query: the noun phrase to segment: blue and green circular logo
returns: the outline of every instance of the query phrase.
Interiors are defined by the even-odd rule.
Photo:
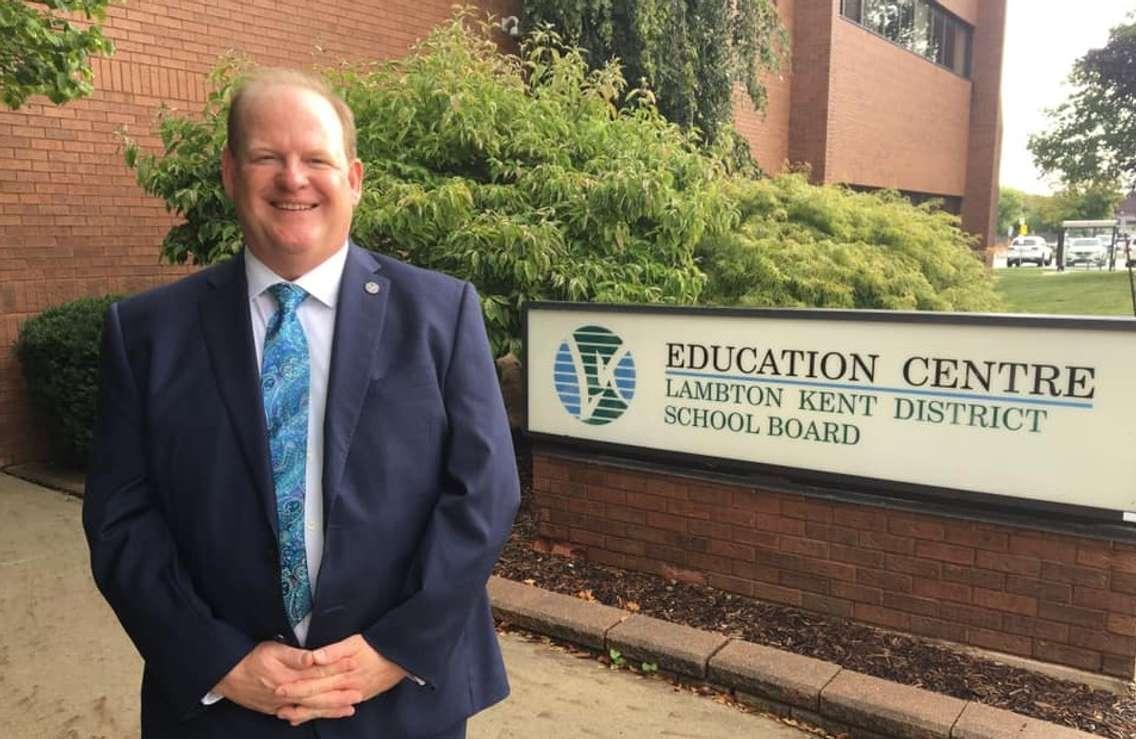
[[[557,351],[554,366],[554,383],[560,400],[568,413],[587,424],[602,425],[616,420],[626,411],[634,395],[636,378],[635,364],[631,352],[623,343],[622,339],[607,328],[589,325],[577,329],[561,343]]]

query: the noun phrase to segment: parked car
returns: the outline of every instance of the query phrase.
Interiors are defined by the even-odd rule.
[[[1094,265],[1100,268],[1106,264],[1108,257],[1108,248],[1099,237],[1076,237],[1068,240],[1065,249],[1065,266],[1071,266],[1082,263],[1087,265]]]
[[[1040,267],[1051,264],[1053,259],[1053,252],[1045,239],[1039,236],[1019,236],[1012,241],[1007,257],[1007,267],[1020,266],[1024,263],[1033,263]]]

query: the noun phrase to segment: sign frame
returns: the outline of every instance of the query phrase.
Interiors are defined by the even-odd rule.
[[[1046,328],[1105,331],[1136,335],[1136,319],[1128,317],[1090,317],[1046,315],[792,308],[755,308],[530,301],[522,305],[522,345],[523,431],[529,439],[574,453],[598,452],[602,457],[681,475],[722,477],[752,485],[792,489],[827,498],[863,502],[867,497],[877,505],[909,507],[924,502],[948,508],[947,514],[983,520],[1027,519],[1058,531],[1075,530],[1097,536],[1131,532],[1136,537],[1132,514],[1111,509],[916,483],[667,450],[533,431],[529,420],[529,311],[568,311],[586,314],[607,313],[807,320],[805,321]],[[1084,530],[1085,523],[1103,529],[1092,534]]]

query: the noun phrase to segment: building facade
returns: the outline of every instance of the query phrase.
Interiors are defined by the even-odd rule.
[[[30,408],[13,348],[21,322],[44,309],[86,295],[135,292],[175,278],[187,270],[159,265],[157,247],[174,220],[160,201],[143,195],[123,161],[120,130],[150,149],[160,146],[153,132],[160,107],[196,112],[206,97],[206,75],[224,51],[237,50],[263,64],[289,66],[398,56],[451,14],[452,0],[305,3],[294,0],[210,0],[136,0],[109,6],[104,31],[118,46],[113,58],[95,60],[95,94],[60,107],[37,100],[14,112],[0,108],[0,466],[39,458],[45,446]],[[1006,0],[775,0],[794,49],[781,74],[768,78],[769,105],[764,117],[753,113],[742,95],[736,105],[739,130],[751,141],[758,162],[771,173],[805,162],[814,180],[867,188],[890,187],[918,197],[941,197],[984,246],[993,240],[1000,133],[999,86]],[[516,0],[484,0],[478,5],[499,16],[518,12]]]
[[[843,184],[863,189],[892,188],[919,200],[936,197],[962,218],[963,227],[976,236],[979,249],[994,243],[1001,133],[1000,91],[1006,0],[778,0],[778,9],[792,41],[792,58],[769,84],[769,105],[764,119],[749,110],[743,97],[736,103],[738,129],[747,137],[763,170],[775,172],[806,163],[814,182]]]

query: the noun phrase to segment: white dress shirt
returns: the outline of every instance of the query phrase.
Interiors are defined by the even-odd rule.
[[[348,253],[346,242],[341,249],[312,270],[290,282],[304,289],[310,295],[299,306],[297,313],[308,343],[310,367],[309,407],[305,485],[305,545],[310,587],[314,599],[323,550],[323,492],[322,485],[324,438],[323,431],[338,294]],[[267,289],[278,282],[289,282],[272,271],[245,247],[245,266],[251,321],[258,371],[262,364],[264,344],[268,324],[279,307]],[[294,626],[294,632],[301,647],[305,644],[311,618],[311,613]],[[210,706],[223,697],[211,691],[200,702]],[[408,674],[408,678],[420,686],[425,685],[425,681],[413,674]]]
[[[305,547],[311,593],[314,599],[323,550],[323,506],[322,483],[324,438],[323,431],[336,310],[337,298],[348,251],[346,242],[342,248],[315,268],[292,282],[305,290],[309,296],[297,308],[297,316],[303,328],[309,348],[310,376],[306,471],[305,480]],[[245,247],[245,269],[250,305],[250,315],[258,372],[262,364],[265,337],[268,324],[279,307],[267,289],[278,282],[290,282],[276,274]],[[293,627],[298,642],[304,646],[311,619],[310,613]],[[210,691],[202,699],[203,705],[212,705],[223,697]]]
[[[310,587],[314,599],[323,550],[323,496],[322,483],[324,438],[323,434],[337,298],[348,251],[347,244],[315,268],[291,282],[305,290],[309,294],[296,311],[308,343],[310,366],[310,380],[304,510],[304,537]],[[262,364],[266,329],[279,306],[267,289],[278,282],[290,282],[277,275],[246,248],[245,253],[245,267],[250,305],[250,315],[258,369]],[[301,646],[305,643],[311,617],[310,613],[294,626],[294,632]]]

